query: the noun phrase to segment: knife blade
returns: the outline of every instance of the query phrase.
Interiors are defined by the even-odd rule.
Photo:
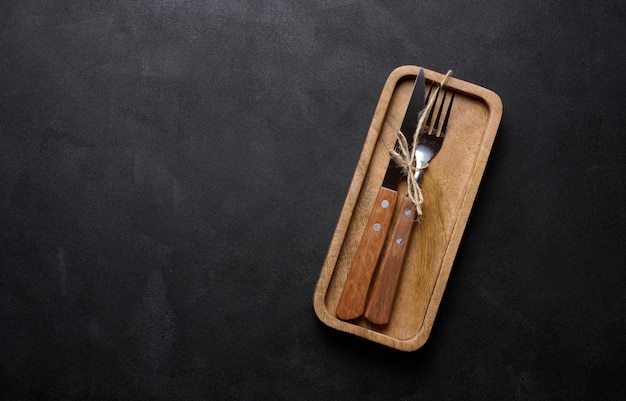
[[[350,320],[358,318],[364,313],[367,296],[372,278],[379,260],[382,249],[386,239],[397,198],[398,185],[403,176],[402,168],[392,160],[390,160],[387,170],[371,211],[353,260],[335,312],[338,318],[344,320]],[[420,67],[400,129],[410,142],[416,130],[420,111],[425,107],[425,80],[424,71]]]

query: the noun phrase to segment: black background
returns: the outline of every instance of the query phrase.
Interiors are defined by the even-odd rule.
[[[623,400],[626,363],[625,139],[626,127],[624,53],[626,8],[620,0],[572,1],[364,1],[252,1],[148,0],[134,1],[4,0],[0,6],[0,394],[2,400],[58,399],[315,400],[349,399],[432,400]],[[488,88],[501,95],[505,113],[429,342],[415,353],[403,353],[331,330],[317,320],[312,307],[313,291],[381,90],[390,71],[403,64],[418,64]]]

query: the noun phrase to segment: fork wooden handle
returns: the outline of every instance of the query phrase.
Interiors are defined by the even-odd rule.
[[[416,210],[414,205],[410,198],[405,197],[394,226],[388,238],[387,246],[385,251],[370,295],[364,315],[366,319],[375,324],[382,325],[387,324],[390,316],[398,281],[400,274],[416,214]]]
[[[397,191],[381,186],[372,211],[354,257],[350,270],[336,309],[336,316],[343,320],[351,320],[359,317],[363,314],[370,283],[388,232],[397,196]]]

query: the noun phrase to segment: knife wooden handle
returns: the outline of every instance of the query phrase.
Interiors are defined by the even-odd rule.
[[[397,191],[381,186],[372,211],[354,257],[350,270],[336,309],[336,315],[339,319],[346,320],[355,319],[363,314],[371,280],[377,265],[380,254],[386,239],[397,196]]]
[[[383,325],[387,323],[390,316],[398,281],[403,263],[416,213],[415,207],[410,198],[405,197],[393,228],[389,236],[386,249],[382,260],[369,298],[365,312],[365,318],[374,324]]]

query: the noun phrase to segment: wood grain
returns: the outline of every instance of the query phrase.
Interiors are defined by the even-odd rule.
[[[361,316],[364,312],[368,290],[388,232],[398,192],[389,188],[381,187],[357,249],[354,259],[336,309],[336,316],[344,320],[350,320]]]
[[[371,293],[367,301],[367,306],[365,312],[365,318],[372,323],[379,325],[383,325],[388,323],[389,317],[395,297],[396,289],[402,266],[404,257],[409,243],[416,214],[416,210],[412,201],[409,197],[405,196],[393,228],[389,234],[386,246]]]
[[[451,77],[448,86],[456,92],[455,102],[442,149],[430,164],[422,182],[424,197],[424,213],[419,224],[413,226],[399,277],[392,313],[387,324],[382,326],[373,324],[363,317],[348,321],[339,320],[336,312],[341,292],[347,280],[348,273],[357,253],[357,249],[389,162],[389,150],[395,142],[395,132],[399,128],[419,66],[402,66],[391,73],[382,91],[343,207],[315,288],[313,303],[316,314],[321,321],[330,327],[403,351],[412,351],[421,347],[428,338],[451,271],[453,263],[498,127],[502,113],[502,102],[494,92],[471,83]],[[443,78],[442,74],[425,69],[427,83],[438,82]],[[399,187],[395,210],[401,209],[403,189]]]

